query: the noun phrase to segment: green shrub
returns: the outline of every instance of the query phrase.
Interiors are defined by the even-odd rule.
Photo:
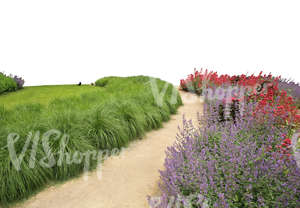
[[[113,77],[107,77],[99,79],[95,82],[95,85],[100,87],[104,87],[108,84],[109,80],[113,79]]]
[[[9,92],[17,90],[17,84],[14,80],[14,79],[0,72],[0,94],[7,92]]]

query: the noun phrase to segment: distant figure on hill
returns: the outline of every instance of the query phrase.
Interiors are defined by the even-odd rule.
[[[83,83],[79,82],[78,86],[81,86],[82,84]]]

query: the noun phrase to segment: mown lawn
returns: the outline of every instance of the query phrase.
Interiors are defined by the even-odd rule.
[[[24,87],[24,89],[0,95],[0,105],[3,104],[7,108],[12,108],[16,106],[16,105],[34,103],[39,103],[43,105],[47,105],[50,101],[56,98],[64,98],[79,95],[83,93],[92,92],[101,92],[102,89],[98,87],[87,85],[78,86],[76,85],[48,85],[46,86],[38,86]]]

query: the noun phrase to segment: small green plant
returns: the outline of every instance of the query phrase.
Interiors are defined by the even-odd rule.
[[[13,78],[10,77],[5,75],[5,74],[0,72],[0,94],[7,92],[9,92],[14,91],[18,89],[17,83],[15,82]]]

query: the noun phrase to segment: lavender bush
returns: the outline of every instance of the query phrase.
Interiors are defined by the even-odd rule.
[[[22,77],[14,76],[13,78],[17,85],[18,90],[19,89],[22,89],[24,85],[25,82],[24,79],[20,78]]]
[[[0,94],[10,92],[15,91],[19,89],[23,88],[24,82],[24,81],[21,77],[9,75],[4,74],[6,73],[0,72]]]
[[[215,104],[206,104],[204,117],[198,120],[202,127],[194,127],[192,123],[185,120],[183,122],[184,127],[177,136],[177,143],[173,146],[168,148],[165,163],[165,170],[161,172],[161,176],[162,182],[160,186],[163,193],[161,201],[157,207],[165,208],[176,207],[230,207],[234,208],[255,207],[285,207],[283,208],[291,207],[296,208],[300,207],[300,171],[293,157],[287,158],[278,151],[274,150],[278,144],[282,141],[282,135],[290,133],[288,127],[278,127],[272,119],[263,124],[259,124],[250,116],[239,117],[236,123],[228,121],[220,123],[215,121],[219,118],[219,114],[215,109]],[[169,203],[173,197],[177,199],[175,204]]]

